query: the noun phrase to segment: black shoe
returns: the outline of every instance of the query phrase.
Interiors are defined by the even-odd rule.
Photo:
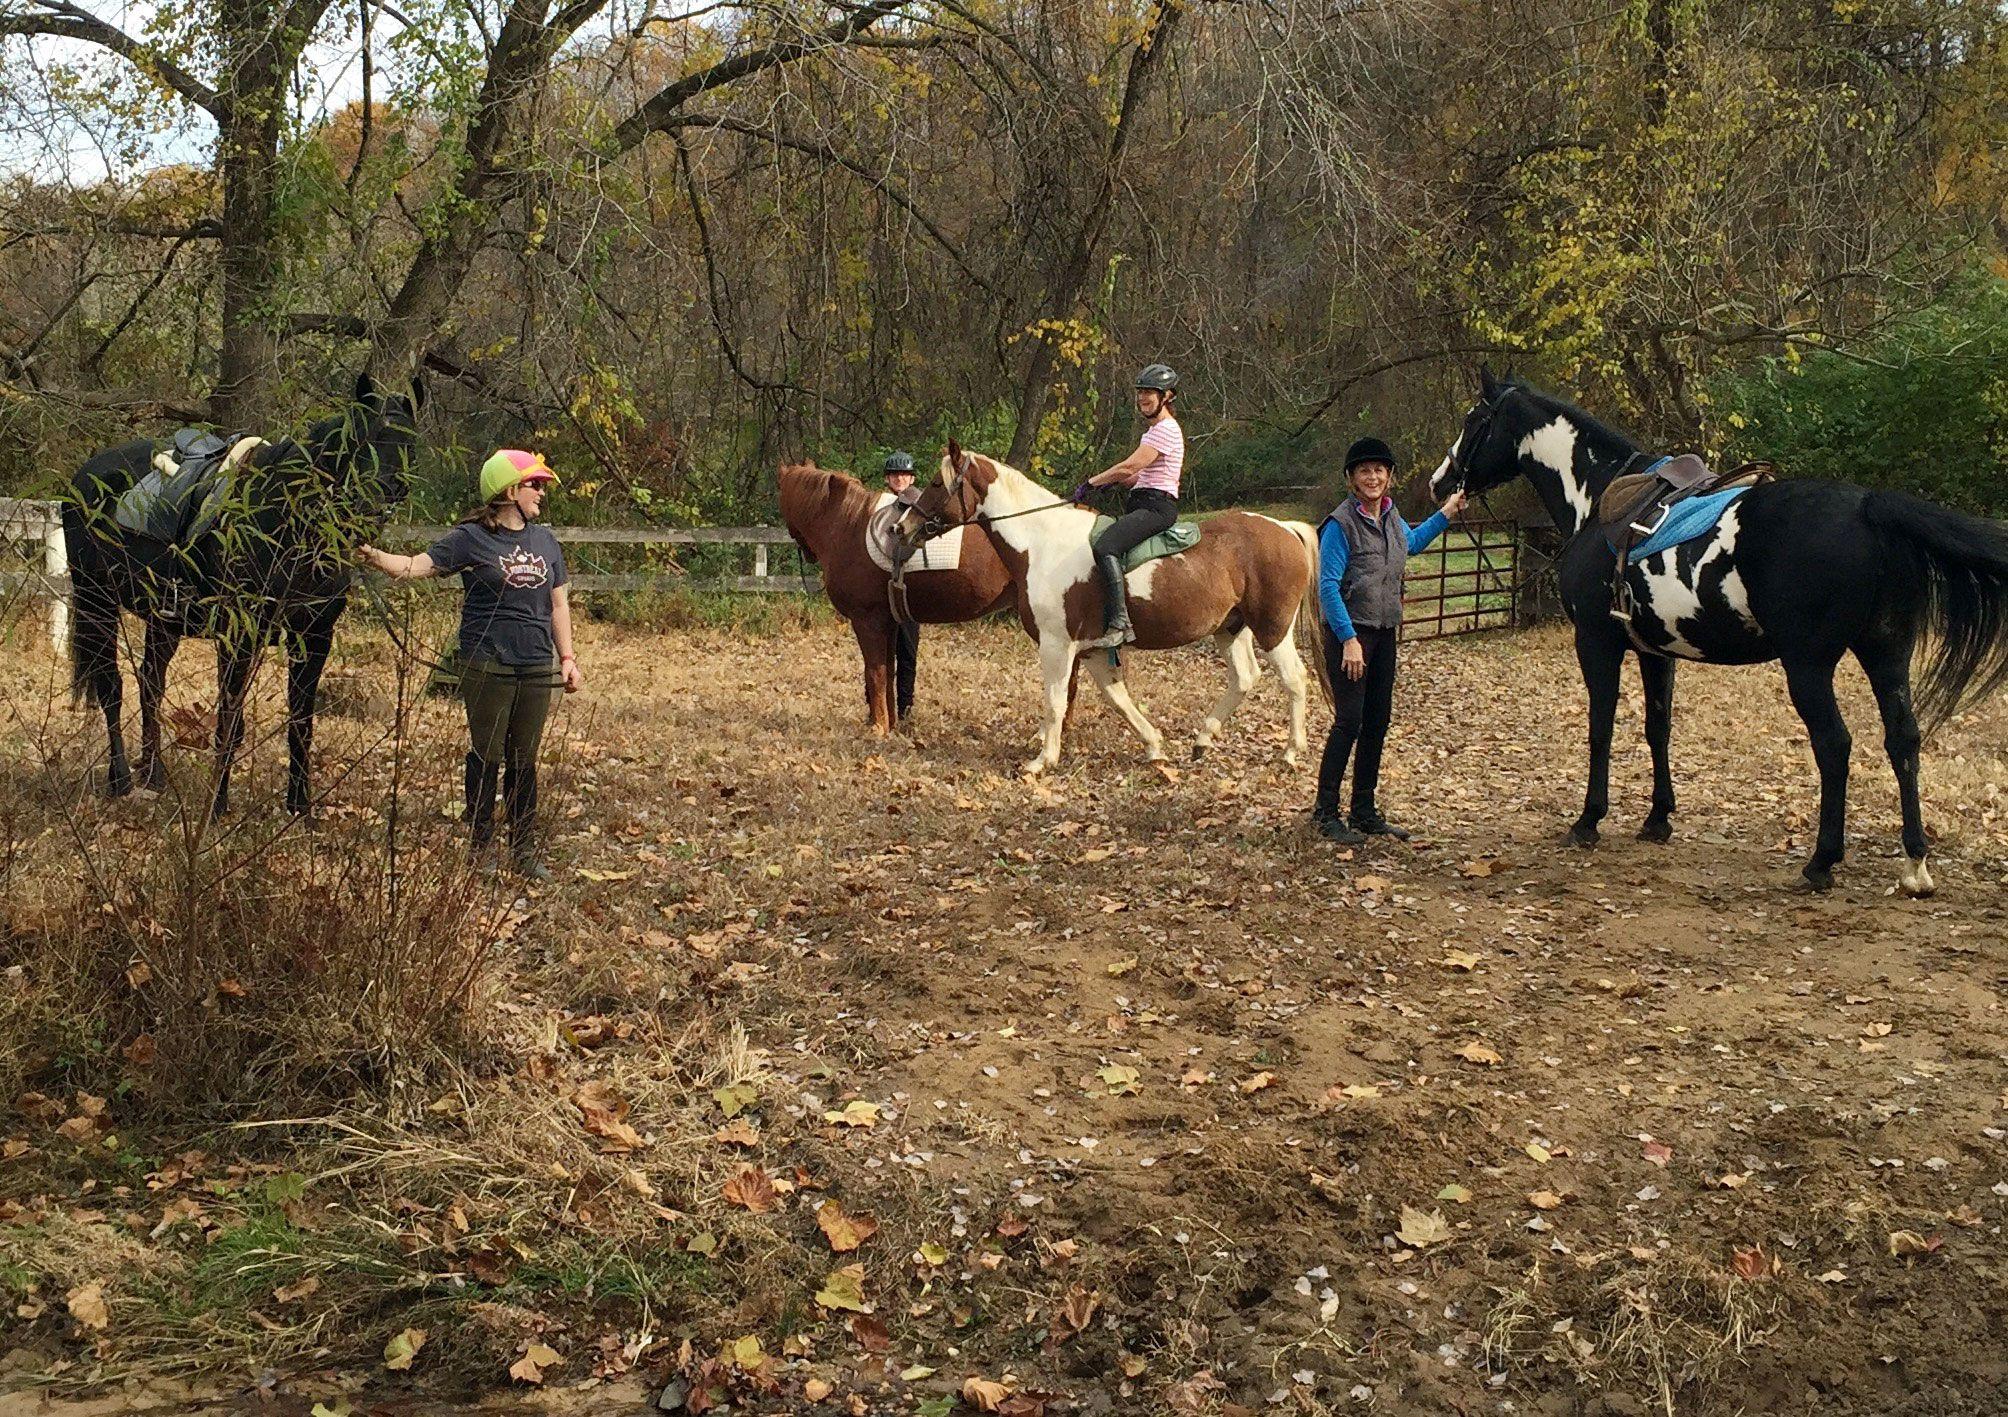
[[[1411,840],[1411,834],[1408,830],[1390,822],[1376,812],[1367,814],[1354,814],[1350,822],[1356,830],[1369,836],[1385,836],[1401,841]]]
[[[1358,846],[1367,842],[1367,836],[1336,816],[1314,819],[1315,828],[1322,835],[1336,844],[1344,846]]]

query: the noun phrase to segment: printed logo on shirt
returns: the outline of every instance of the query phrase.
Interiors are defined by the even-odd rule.
[[[498,563],[505,585],[510,588],[525,589],[541,587],[548,581],[548,566],[545,559],[519,547],[509,554],[498,557]]]

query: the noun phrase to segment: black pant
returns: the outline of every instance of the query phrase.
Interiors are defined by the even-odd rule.
[[[896,715],[901,721],[907,717],[913,707],[920,631],[919,623],[901,624],[895,622],[893,656]]]
[[[1330,627],[1324,629],[1324,649],[1334,697],[1334,721],[1323,752],[1314,814],[1320,817],[1335,816],[1349,758],[1354,758],[1354,778],[1350,813],[1356,820],[1377,814],[1376,794],[1385,740],[1390,725],[1397,660],[1397,630],[1392,627],[1354,626],[1364,660],[1364,673],[1356,680],[1346,677],[1341,670],[1342,646]]]
[[[1093,542],[1094,556],[1122,556],[1151,537],[1170,529],[1178,519],[1178,502],[1176,498],[1155,489],[1131,489],[1127,495],[1125,512]]]

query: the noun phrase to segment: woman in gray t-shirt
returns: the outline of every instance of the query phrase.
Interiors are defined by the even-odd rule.
[[[517,872],[537,882],[550,879],[538,856],[536,757],[556,689],[574,693],[582,683],[573,649],[566,568],[561,548],[548,529],[534,524],[555,474],[538,454],[505,448],[489,458],[480,471],[483,504],[418,556],[399,556],[364,545],[357,559],[398,579],[459,573],[465,591],[459,634],[462,687],[472,742],[465,764],[466,813],[474,853],[482,854],[494,838],[494,804],[500,776],[508,816],[511,854]]]

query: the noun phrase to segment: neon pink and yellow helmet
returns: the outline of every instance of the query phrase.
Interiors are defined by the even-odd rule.
[[[555,484],[558,477],[539,453],[515,449],[502,449],[490,456],[482,465],[479,476],[480,495],[484,502],[491,501],[516,485],[528,481],[538,481]]]

